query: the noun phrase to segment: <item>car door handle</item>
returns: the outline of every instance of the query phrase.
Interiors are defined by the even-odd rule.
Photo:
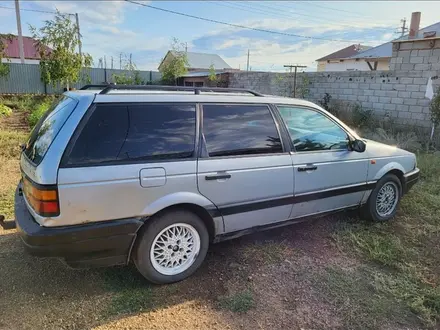
[[[300,172],[311,171],[317,170],[317,166],[306,166],[304,167],[298,167],[298,171]]]
[[[215,175],[207,175],[205,176],[205,180],[209,181],[212,180],[228,179],[232,177],[231,176],[230,174],[219,174]]]

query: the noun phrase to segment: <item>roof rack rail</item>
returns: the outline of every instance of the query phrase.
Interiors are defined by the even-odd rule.
[[[85,85],[78,90],[86,90],[95,88],[99,88],[102,89],[107,87],[111,84],[89,84]]]
[[[113,84],[109,85],[87,85],[80,89],[88,89],[91,87],[100,87],[104,89],[98,94],[108,94],[112,90],[141,90],[174,91],[192,91],[196,94],[200,94],[201,91],[208,92],[222,92],[226,93],[230,92],[245,93],[249,93],[255,96],[261,97],[264,96],[263,94],[250,90],[238,88],[231,88],[209,87],[199,87],[177,86],[172,86],[150,85],[118,85]]]

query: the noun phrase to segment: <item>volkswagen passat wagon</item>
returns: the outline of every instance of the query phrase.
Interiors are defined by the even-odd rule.
[[[126,265],[132,260],[144,277],[153,283],[169,283],[181,280],[193,274],[204,260],[209,244],[257,230],[267,229],[301,221],[307,217],[350,208],[360,208],[364,216],[375,221],[387,221],[395,215],[401,198],[418,179],[419,173],[414,154],[394,147],[363,139],[342,122],[314,103],[297,99],[264,96],[248,90],[151,86],[85,86],[82,90],[64,93],[61,99],[49,109],[33,130],[22,152],[20,162],[22,177],[15,195],[15,222],[28,251],[36,256],[61,258],[71,267]]]

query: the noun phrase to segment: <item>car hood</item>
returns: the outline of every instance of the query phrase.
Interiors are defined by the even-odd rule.
[[[413,156],[414,154],[408,151],[399,148],[395,146],[388,145],[371,140],[367,139],[363,139],[366,143],[366,151],[370,157],[376,157],[399,156]]]

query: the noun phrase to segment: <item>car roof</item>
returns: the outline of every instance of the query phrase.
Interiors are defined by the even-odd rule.
[[[219,103],[239,103],[262,104],[285,104],[292,105],[307,106],[315,108],[320,108],[315,104],[307,100],[269,95],[259,96],[255,96],[250,94],[231,92],[204,92],[200,94],[196,94],[190,91],[158,91],[154,90],[148,91],[131,90],[133,91],[119,90],[114,90],[107,94],[99,94],[100,90],[77,90],[64,93],[67,95],[76,98],[81,98],[83,95],[88,97],[92,94],[96,94],[93,102],[97,103],[144,102],[178,102]]]

